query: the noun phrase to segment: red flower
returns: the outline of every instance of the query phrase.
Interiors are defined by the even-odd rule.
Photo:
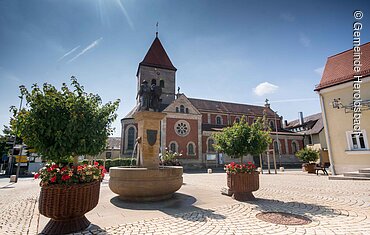
[[[34,175],[34,179],[38,179],[40,175],[41,174],[37,173]]]
[[[51,167],[52,170],[53,168],[53,170],[59,167],[58,166],[57,164],[53,164]]]
[[[68,181],[66,180],[70,179],[70,176],[67,174],[66,174],[62,176],[62,180],[64,181]]]
[[[100,164],[98,162],[94,162],[94,165],[97,166]]]
[[[56,176],[54,176],[49,180],[53,183],[56,181]]]

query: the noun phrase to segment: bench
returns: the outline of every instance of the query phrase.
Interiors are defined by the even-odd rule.
[[[317,176],[320,170],[326,175],[328,175],[328,171],[327,173],[326,169],[328,166],[328,164],[327,163],[323,164],[316,164],[315,168],[314,169],[316,173]]]

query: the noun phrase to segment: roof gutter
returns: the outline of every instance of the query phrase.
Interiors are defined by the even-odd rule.
[[[331,143],[331,139],[330,138],[328,124],[326,116],[326,111],[324,103],[324,99],[323,95],[319,92],[320,99],[320,103],[323,115],[324,127],[326,139],[328,151],[329,158],[330,164],[330,168],[333,175],[336,175],[335,171],[335,167],[332,155]]]

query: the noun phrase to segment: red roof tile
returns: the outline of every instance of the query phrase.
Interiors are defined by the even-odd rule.
[[[189,100],[200,112],[205,111],[219,113],[229,113],[241,115],[252,116],[262,116],[263,114],[263,110],[266,108],[263,106],[258,106],[245,104],[235,103],[226,102],[222,101],[218,101],[199,99],[189,98]],[[267,113],[266,111],[267,116],[272,116],[276,115],[274,113],[271,109],[267,109]]]
[[[354,73],[353,66],[353,61],[354,57],[353,53],[353,49],[348,50],[332,56],[328,58],[322,78],[319,85],[315,89],[316,92],[322,89],[350,81],[354,80],[354,75],[359,75],[366,76],[370,75],[370,42],[360,45],[361,49],[361,56],[360,60],[362,65],[360,73]]]
[[[177,70],[173,65],[167,54],[158,37],[156,37],[148,51],[143,60],[138,66],[143,65],[153,67],[162,68],[176,71]]]

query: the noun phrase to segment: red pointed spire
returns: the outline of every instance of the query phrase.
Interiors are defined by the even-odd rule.
[[[167,69],[176,71],[177,70],[173,65],[167,54],[160,41],[158,37],[156,37],[148,51],[143,60],[138,66],[142,65],[159,68]]]

